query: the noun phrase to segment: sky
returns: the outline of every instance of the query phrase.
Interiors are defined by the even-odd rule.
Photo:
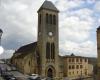
[[[97,52],[96,31],[97,28],[100,24],[100,0],[48,0],[50,1],[57,7],[60,12],[59,13],[59,54],[62,55],[69,55],[72,53],[79,56],[96,57],[97,57]],[[27,44],[37,41],[37,22],[38,24],[37,12],[38,10],[45,0],[0,0],[0,27],[3,31],[2,42],[2,46],[4,49],[5,50],[3,54],[0,55],[0,58],[7,58],[12,56],[14,51],[18,49],[20,47]]]

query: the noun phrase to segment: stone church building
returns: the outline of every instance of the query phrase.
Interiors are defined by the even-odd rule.
[[[20,71],[26,74],[30,74],[34,73],[39,74],[43,76],[54,77],[62,76],[62,71],[60,66],[59,63],[61,61],[59,57],[59,41],[58,37],[59,39],[58,28],[58,16],[59,10],[54,6],[52,2],[48,1],[44,1],[44,2],[40,8],[39,7],[38,14],[38,41],[21,47],[16,51],[15,52],[11,60],[12,63],[19,68]]]
[[[22,73],[27,74],[38,74],[45,77],[54,77],[58,78],[59,77],[68,76],[67,73],[68,75],[68,70],[65,70],[70,68],[66,67],[67,63],[65,62],[69,60],[64,57],[64,58],[60,56],[59,55],[59,27],[58,23],[59,23],[58,17],[59,11],[53,4],[52,2],[45,0],[44,2],[37,12],[38,12],[38,37],[37,42],[32,43],[21,47],[16,51],[15,52],[12,58],[11,59],[11,63],[17,67]],[[71,57],[69,58],[74,58],[76,61],[76,57]],[[78,57],[80,61],[80,59],[81,57]],[[83,62],[84,60],[84,59],[82,56]],[[83,63],[80,65],[84,65]],[[86,64],[87,66],[89,65],[87,64]],[[81,69],[80,71],[82,72]],[[74,75],[76,75],[75,73]]]

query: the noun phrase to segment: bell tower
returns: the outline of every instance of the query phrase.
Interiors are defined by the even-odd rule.
[[[58,15],[59,11],[58,10],[54,5],[52,2],[45,0],[41,7],[39,8],[38,13],[38,46],[41,58],[41,74],[42,76],[51,77],[58,77],[59,75],[59,65],[58,61],[59,49],[59,40],[58,35],[59,37],[58,30]]]

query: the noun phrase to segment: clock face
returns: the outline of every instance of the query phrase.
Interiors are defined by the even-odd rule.
[[[48,35],[51,36],[54,34],[51,32],[49,32]]]

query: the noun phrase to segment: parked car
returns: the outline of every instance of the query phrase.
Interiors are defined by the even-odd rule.
[[[28,79],[31,80],[41,80],[41,79],[38,74],[31,74]]]
[[[41,78],[41,80],[56,80],[58,79],[54,79],[49,77],[44,77],[46,78]]]
[[[12,66],[11,65],[11,70],[14,71],[18,70],[17,69],[16,67]]]
[[[15,77],[11,74],[8,73],[4,73],[3,76],[4,79],[7,80],[17,80],[16,77]]]

